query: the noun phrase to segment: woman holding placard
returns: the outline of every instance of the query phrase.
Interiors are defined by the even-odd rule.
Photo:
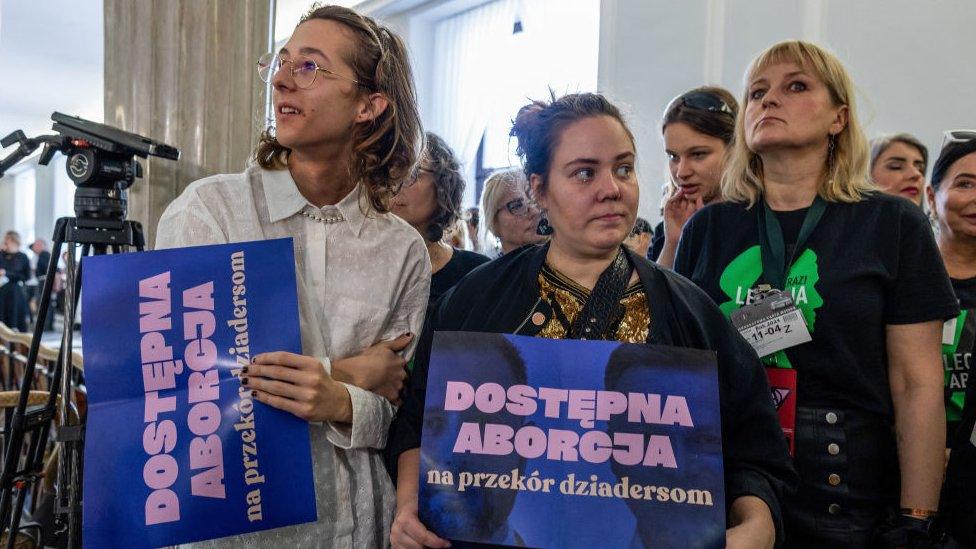
[[[780,494],[792,484],[794,476],[758,358],[724,320],[715,306],[695,286],[622,247],[636,219],[638,186],[634,140],[618,109],[598,94],[577,94],[531,103],[521,109],[512,128],[531,186],[532,197],[543,212],[539,231],[552,235],[549,244],[514,251],[472,273],[446,294],[425,327],[408,393],[393,430],[390,450],[399,454],[398,507],[391,538],[394,547],[446,547],[448,543],[418,521],[419,448],[432,334],[434,330],[509,333],[559,339],[601,339],[635,343],[645,342],[717,350],[722,421],[723,440],[728,518],[727,540],[730,547],[772,547],[778,538]]]

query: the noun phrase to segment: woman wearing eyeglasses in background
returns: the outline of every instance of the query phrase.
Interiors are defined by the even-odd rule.
[[[670,174],[671,196],[666,200],[663,210],[664,219],[655,230],[652,246],[651,259],[666,267],[672,268],[682,229],[689,218],[705,205],[721,200],[720,183],[725,164],[727,148],[733,137],[738,103],[729,91],[717,87],[700,87],[676,97],[665,110],[662,129]]]
[[[507,168],[492,173],[485,182],[482,199],[483,204],[485,237],[482,241],[488,251],[492,237],[497,238],[500,248],[495,257],[502,255],[525,245],[540,243],[546,236],[539,234],[540,211],[527,197],[528,183],[521,168]]]
[[[455,227],[461,215],[461,202],[465,185],[458,161],[449,147],[438,135],[427,132],[425,150],[416,169],[393,200],[391,211],[406,221],[418,231],[424,239],[431,261],[432,273],[430,293],[430,304],[453,286],[466,274],[489,259],[480,254],[452,247],[443,241],[445,230]]]
[[[854,105],[854,83],[838,58],[810,42],[786,41],[772,46],[753,60],[746,72],[742,110],[722,187],[725,202],[709,206],[693,217],[683,231],[674,269],[702,287],[728,316],[740,312],[760,315],[763,306],[752,303],[757,293],[771,286],[786,293],[766,307],[784,310],[784,298],[791,297],[797,309],[779,318],[797,333],[809,332],[810,339],[794,339],[762,359],[779,374],[796,376],[795,464],[801,478],[800,489],[783,503],[788,547],[903,547],[925,537],[938,508],[944,461],[945,420],[940,342],[943,322],[959,312],[925,214],[907,201],[876,192],[867,175],[868,150]]]
[[[884,192],[904,197],[922,208],[925,197],[925,176],[928,159],[928,150],[918,139],[907,133],[878,137],[871,141],[870,166],[871,180]]]
[[[395,190],[410,175],[422,147],[422,134],[407,54],[401,39],[374,21],[346,8],[325,5],[306,14],[280,52],[259,61],[259,74],[273,86],[276,129],[261,136],[252,165],[242,174],[213,176],[191,184],[167,209],[159,224],[157,248],[287,237],[294,238],[303,355],[279,352],[261,354],[241,373],[241,382],[258,401],[309,421],[318,515],[316,522],[220,540],[217,547],[384,547],[391,525],[395,494],[378,450],[384,447],[394,408],[388,399],[396,399],[406,375],[404,366],[415,345],[412,334],[421,329],[430,283],[430,262],[423,240],[410,225],[387,211]]]
[[[937,225],[937,242],[962,311],[957,319],[947,323],[943,332],[943,346],[946,375],[946,404],[949,429],[947,443],[951,451],[943,497],[942,509],[947,530],[964,547],[976,547],[976,427],[976,383],[967,383],[971,377],[970,363],[976,344],[976,130],[947,132],[945,143],[934,166],[930,185],[926,190],[928,203]]]

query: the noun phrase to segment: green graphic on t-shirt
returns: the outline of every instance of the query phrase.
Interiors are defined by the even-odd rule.
[[[729,263],[720,276],[719,286],[730,300],[719,305],[723,313],[728,317],[736,310],[747,303],[750,289],[755,287],[762,273],[761,248],[757,245],[746,250]],[[819,277],[817,255],[813,250],[806,249],[792,265],[787,275],[786,288],[792,294],[795,304],[802,313],[810,333],[815,332],[816,312],[823,304],[823,299],[816,288]],[[765,363],[782,367],[792,367],[786,355],[782,350],[762,358]]]
[[[963,309],[956,320],[952,344],[942,344],[944,370],[945,390],[946,420],[952,422],[960,421],[965,399],[966,388],[970,372],[971,348],[959,349],[963,333],[968,323],[972,324],[976,319],[967,309]],[[968,325],[969,333],[973,333],[973,327]]]

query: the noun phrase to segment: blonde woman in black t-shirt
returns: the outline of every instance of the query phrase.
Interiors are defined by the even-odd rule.
[[[745,75],[745,91],[732,152],[723,181],[724,202],[704,208],[689,221],[682,235],[674,269],[705,289],[727,316],[755,301],[767,285],[788,292],[800,314],[780,319],[810,336],[810,341],[793,340],[784,348],[763,350],[766,365],[796,376],[795,464],[802,480],[797,494],[783,502],[788,547],[904,546],[908,538],[925,537],[931,517],[937,512],[944,457],[945,430],[940,349],[943,322],[959,311],[924,214],[910,202],[877,192],[867,177],[868,146],[856,115],[853,83],[839,59],[814,44],[790,40],[770,47],[753,60]]]

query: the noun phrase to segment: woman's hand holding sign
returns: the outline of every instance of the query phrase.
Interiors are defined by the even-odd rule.
[[[392,526],[390,539],[393,549],[420,549],[424,547],[439,549],[447,548],[451,546],[450,542],[439,537],[428,529],[418,518],[419,470],[420,452],[419,448],[414,448],[401,454],[398,460],[399,473],[398,477],[396,514]]]
[[[332,365],[333,375],[328,373],[319,359],[286,352],[265,353],[255,356],[253,362],[241,375],[242,384],[255,391],[254,398],[269,405],[292,413],[308,421],[329,421],[347,423],[352,422],[352,407],[350,395],[341,382],[347,382],[377,394],[398,405],[406,376],[406,360],[398,354],[407,347],[414,337],[407,332],[394,340],[378,342],[358,355],[334,361]]]
[[[271,352],[255,356],[252,364],[243,371],[241,377],[242,384],[250,388],[255,399],[271,406],[291,413],[308,421],[328,421],[346,423],[352,422],[352,407],[351,398],[346,388],[326,371],[321,361],[312,357],[286,352]]]

